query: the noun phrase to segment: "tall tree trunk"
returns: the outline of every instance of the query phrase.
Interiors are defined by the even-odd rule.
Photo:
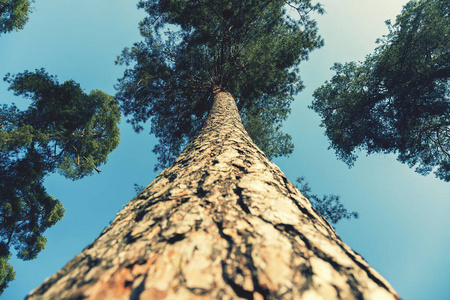
[[[28,299],[275,299],[400,299],[392,287],[357,254],[341,241],[327,221],[316,213],[309,202],[251,140],[243,127],[233,97],[225,91],[215,90],[212,109],[201,131],[182,153],[171,167],[167,168],[146,188],[120,211],[110,226],[105,229],[97,239],[63,268],[30,293]]]

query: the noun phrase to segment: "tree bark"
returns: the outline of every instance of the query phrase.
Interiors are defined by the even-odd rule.
[[[159,174],[156,179],[122,209],[111,224],[98,238],[65,266],[28,295],[27,299],[281,299],[400,299],[391,286],[356,253],[343,243],[328,222],[316,213],[309,202],[252,141],[244,129],[233,98],[229,93],[216,88],[212,108],[201,131],[180,155],[173,165]]]

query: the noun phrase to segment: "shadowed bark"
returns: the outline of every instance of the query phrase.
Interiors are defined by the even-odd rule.
[[[201,131],[182,153],[171,167],[166,169],[146,188],[120,211],[114,220],[91,245],[29,295],[27,299],[270,299],[400,299],[392,287],[356,253],[343,243],[326,220],[317,214],[310,204],[276,166],[267,159],[251,140],[243,127],[233,97],[225,91],[215,90],[212,109]]]

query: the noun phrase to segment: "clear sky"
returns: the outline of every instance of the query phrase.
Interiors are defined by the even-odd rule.
[[[372,267],[384,276],[405,300],[450,300],[450,183],[441,182],[432,175],[424,177],[396,161],[394,155],[374,155],[367,157],[362,153],[353,168],[349,169],[343,162],[337,160],[333,151],[327,149],[329,145],[317,115],[306,107],[311,103],[313,91],[333,74],[329,69],[333,63],[360,60],[373,51],[376,39],[388,32],[383,22],[398,15],[407,0],[323,0],[327,13],[317,18],[320,32],[325,40],[325,47],[313,52],[308,62],[302,64],[301,74],[307,88],[297,96],[284,129],[293,136],[296,148],[292,156],[274,160],[291,181],[303,174],[316,194],[339,194],[347,209],[360,212],[359,220],[343,221],[337,225],[337,231],[343,240],[366,259]],[[45,67],[50,74],[57,75],[60,81],[75,79],[87,92],[97,88],[114,95],[113,85],[122,74],[123,68],[114,65],[114,60],[123,48],[140,39],[136,25],[143,16],[143,11],[137,11],[134,0],[36,0],[34,12],[24,30],[0,36],[0,76]],[[156,176],[153,167],[156,159],[151,150],[156,140],[146,133],[135,134],[124,119],[121,125],[121,144],[110,156],[108,163],[100,167],[102,173],[74,182],[57,175],[49,176],[45,183],[48,192],[63,202],[67,212],[62,221],[46,232],[48,243],[37,259],[32,261],[11,260],[16,272],[16,279],[5,292],[2,299],[23,299],[25,295],[61,268],[99,235],[120,210],[134,195],[133,184],[148,185]],[[0,82],[0,103],[16,102],[20,108],[29,103],[12,95],[4,82]]]

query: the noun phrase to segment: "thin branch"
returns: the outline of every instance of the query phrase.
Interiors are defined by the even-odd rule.
[[[199,0],[195,1],[201,4],[203,4],[213,11],[214,14],[218,17],[224,21],[225,21],[225,20],[222,15],[217,12],[208,2],[200,1],[202,0]]]
[[[437,129],[436,134],[438,142],[438,144],[442,151],[443,152],[449,157],[450,157],[450,153],[445,150],[443,146],[440,139],[440,129]]]
[[[303,24],[305,25],[306,24],[303,14],[302,15],[300,7],[296,7],[287,1],[285,0],[284,1],[286,4],[287,5],[297,11]],[[311,10],[307,12],[305,13],[308,14]]]
[[[103,172],[94,166],[95,172],[96,170],[98,174],[99,173]],[[83,158],[87,161],[88,161],[88,157],[87,159],[84,155]]]

